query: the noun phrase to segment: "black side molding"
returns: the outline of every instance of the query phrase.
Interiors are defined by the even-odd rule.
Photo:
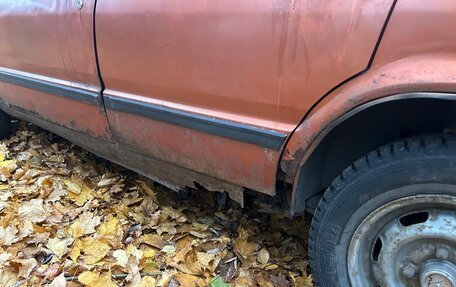
[[[139,101],[109,96],[103,97],[106,108],[117,111],[124,112],[141,116],[171,124],[227,138],[260,146],[268,149],[279,150],[282,146],[286,138],[286,134],[249,125],[237,123],[182,111]],[[99,92],[92,91],[51,82],[37,78],[11,72],[0,70],[0,81],[54,95],[71,99],[77,101],[99,106],[103,105]]]
[[[103,96],[107,109],[128,113],[145,117],[151,119],[191,129],[222,137],[253,144],[267,148],[277,150],[283,145],[286,135],[275,131],[237,123],[186,112],[166,107],[129,99],[120,98],[111,96]]]
[[[93,91],[82,89],[60,84],[50,82],[35,78],[0,70],[0,81],[31,89],[50,94],[64,97],[69,98],[74,100],[91,104],[96,105],[100,105],[100,100],[99,93]]]

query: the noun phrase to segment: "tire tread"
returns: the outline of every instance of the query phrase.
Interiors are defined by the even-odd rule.
[[[317,255],[316,245],[318,240],[317,235],[322,223],[322,220],[329,207],[336,196],[344,187],[355,179],[368,171],[376,168],[380,166],[414,154],[435,154],[444,149],[446,150],[450,148],[456,150],[456,136],[452,134],[444,134],[440,135],[419,136],[400,140],[379,148],[367,154],[348,167],[332,182],[323,195],[317,207],[310,227],[309,238],[309,261],[313,280],[316,287],[323,287],[320,283],[319,275],[315,267],[315,263]]]

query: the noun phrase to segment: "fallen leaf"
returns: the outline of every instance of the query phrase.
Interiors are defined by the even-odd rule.
[[[174,275],[174,279],[179,283],[181,287],[189,287],[204,286],[205,284],[204,280],[196,276],[191,275],[182,273],[176,273],[178,274]]]
[[[166,244],[167,246],[167,242],[162,239],[162,237],[157,234],[146,234],[141,237],[141,241],[144,243],[154,247],[158,249],[162,249]]]
[[[78,206],[82,206],[89,200],[93,199],[94,197],[92,190],[81,181],[73,181],[67,180],[66,179],[65,184],[67,186],[68,192],[68,197],[74,201]]]
[[[117,250],[113,252],[113,256],[116,260],[116,264],[117,264],[122,267],[126,267],[128,263],[128,260],[130,256],[131,255],[124,250]]]
[[[140,287],[153,287],[157,286],[157,280],[154,278],[150,276],[146,276],[141,279]]]
[[[14,260],[15,263],[20,264],[18,275],[20,277],[24,278],[28,278],[31,272],[37,267],[38,263],[36,259],[35,258],[32,258],[28,259],[24,259]]]
[[[63,255],[67,253],[68,249],[68,245],[72,243],[74,239],[68,238],[63,238],[63,239],[55,237],[56,238],[50,238],[47,244],[46,245],[47,248],[52,251],[54,255],[55,255],[60,259]]]
[[[39,223],[45,221],[48,216],[47,212],[45,211],[43,203],[43,199],[33,199],[28,202],[24,203],[18,210],[18,214],[21,220],[27,220],[34,223]]]
[[[162,250],[163,252],[168,253],[174,253],[176,252],[176,248],[172,245],[167,245],[163,247]]]
[[[74,244],[69,254],[69,257],[74,261],[76,261],[80,255],[83,247],[83,242],[79,239],[77,239]]]
[[[69,227],[68,233],[72,236],[78,238],[84,235],[95,233],[95,227],[99,226],[101,221],[101,217],[99,216],[94,216],[93,213],[89,212],[85,212],[79,216],[76,221],[72,223]]]
[[[110,273],[102,274],[95,272],[89,271],[85,271],[78,276],[78,281],[86,286],[93,287],[117,287],[117,284],[114,283],[111,278],[111,274]]]
[[[111,248],[108,244],[97,239],[96,239],[89,238],[84,241],[83,242],[83,247],[81,251],[85,254],[83,259],[86,264],[94,264],[96,263],[105,257],[109,252]]]
[[[15,235],[19,232],[18,231],[15,226],[9,225],[6,229],[0,226],[0,245],[8,246],[18,241],[20,239]]]
[[[47,286],[51,287],[65,287],[67,286],[67,282],[65,278],[63,271],[59,276],[55,277],[53,281]]]
[[[264,265],[267,264],[270,258],[270,255],[268,251],[264,248],[260,250],[257,257],[257,260],[259,263]]]
[[[110,177],[112,178],[107,177],[106,178],[104,174],[103,176],[99,182],[97,184],[98,187],[105,187],[110,186],[118,182],[119,178],[115,177]]]
[[[112,246],[116,247],[119,245],[121,245],[121,241],[123,236],[123,230],[121,225],[119,219],[115,217],[111,217],[106,221],[102,223],[99,227],[96,237],[97,238],[103,239],[105,241],[109,241]]]
[[[18,280],[17,274],[10,268],[4,268],[0,269],[0,287],[10,287],[15,286]]]

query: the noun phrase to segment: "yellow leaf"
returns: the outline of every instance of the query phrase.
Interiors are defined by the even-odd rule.
[[[146,276],[142,278],[141,281],[140,287],[155,287],[157,283],[155,278],[154,278],[150,276]]]
[[[143,252],[140,250],[135,246],[133,244],[129,244],[127,247],[127,250],[130,255],[134,256],[137,260],[141,260],[143,256]]]
[[[54,238],[50,238],[47,244],[46,243],[46,247],[50,250],[60,259],[61,259],[63,255],[67,252],[67,247],[71,242],[72,244],[73,239],[67,238],[65,238],[61,239],[56,237]]]
[[[205,281],[200,278],[192,275],[181,273],[179,273],[174,276],[174,279],[178,281],[181,287],[187,287],[204,286]]]
[[[241,238],[237,240],[236,241],[234,245],[235,249],[239,254],[242,258],[246,259],[247,257],[252,256],[254,252],[258,249],[258,244],[249,242],[246,240],[242,238]]]
[[[68,191],[69,191],[76,194],[80,194],[82,191],[82,187],[78,184],[69,180],[65,180],[64,182],[67,187]]]
[[[117,287],[117,284],[114,283],[111,278],[111,274],[109,273],[105,274],[101,274],[97,272],[87,271],[85,271],[78,276],[78,281],[86,286],[93,287]]]
[[[109,245],[108,244],[97,239],[88,238],[87,240],[83,241],[83,245],[82,252],[84,252],[84,259],[83,259],[86,264],[94,264],[101,260],[102,259],[109,253],[110,249]]]
[[[175,227],[175,223],[171,222],[164,222],[166,223],[162,223],[156,230],[159,235],[163,234],[161,233],[166,233],[170,235],[173,235],[177,233],[177,229]]]
[[[240,255],[241,259],[246,259],[251,256],[253,255],[253,253],[259,249],[259,245],[253,242],[249,242],[248,239],[249,235],[248,234],[248,230],[243,227],[238,228],[239,236],[234,245],[234,250]]]
[[[92,190],[82,182],[80,181],[73,182],[69,180],[65,180],[64,182],[67,187],[68,191],[68,197],[75,202],[78,206],[82,206],[89,200],[93,199],[94,197]]]
[[[109,241],[113,246],[117,248],[121,246],[121,242],[123,235],[123,230],[121,225],[119,219],[115,217],[111,217],[106,221],[101,224],[98,230],[97,235],[96,237],[104,240],[105,241]]]
[[[295,277],[296,286],[299,287],[312,287],[314,286],[312,281],[312,277],[310,275],[308,276],[304,275],[304,276],[296,278]]]
[[[89,212],[85,212],[81,215],[80,215],[78,219],[70,225],[68,232],[71,236],[78,238],[84,235],[91,234],[95,232],[95,227],[96,227],[100,224],[101,218],[100,216],[94,216],[93,213]]]
[[[141,237],[141,241],[144,243],[154,247],[158,249],[162,249],[163,247],[167,245],[167,242],[162,239],[162,237],[157,234],[146,234]]]
[[[71,251],[70,251],[69,255],[72,260],[76,262],[77,259],[80,255],[81,251],[83,247],[83,244],[81,240],[79,239],[77,239],[73,246]]]
[[[11,165],[15,164],[16,161],[14,160],[8,160],[4,161],[1,161],[0,163],[0,167],[3,168],[9,167]]]
[[[269,264],[271,265],[267,265],[265,268],[266,270],[270,270],[277,269],[279,266],[275,264]]]
[[[150,248],[146,248],[148,247],[144,248],[143,249],[143,258],[153,258],[155,256],[156,252],[154,249]]]
[[[216,255],[204,252],[197,252],[197,259],[199,264],[203,269],[207,269],[209,266],[211,261],[214,260],[215,256]]]

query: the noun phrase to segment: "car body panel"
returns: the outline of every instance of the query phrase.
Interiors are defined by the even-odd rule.
[[[344,85],[333,91],[315,106],[289,139],[281,159],[281,169],[286,175],[288,182],[294,183],[293,194],[296,195],[299,169],[310,156],[312,152],[332,127],[334,123],[356,108],[382,98],[396,100],[395,95],[406,94],[411,98],[415,97],[415,92],[440,92],[443,99],[447,94],[456,92],[456,32],[447,28],[456,26],[456,20],[453,16],[456,12],[456,2],[449,0],[427,1],[400,0],[397,4],[386,29],[374,60],[370,69]]]
[[[76,7],[76,1],[64,1],[48,0],[32,1],[26,0],[14,1],[6,0],[0,2],[0,81],[0,95],[3,101],[7,102],[11,107],[30,111],[40,117],[65,126],[71,129],[86,132],[93,136],[109,139],[110,135],[108,123],[104,113],[100,95],[101,87],[97,67],[94,47],[93,22],[93,16],[94,0],[85,0],[84,9],[80,10]],[[72,94],[84,94],[87,100],[76,99]]]
[[[157,116],[146,116],[150,110],[137,113],[143,106],[149,106],[154,112],[163,108],[223,121],[224,125],[220,129],[230,129],[230,125],[244,125],[246,129],[259,128],[264,130],[264,137],[274,131],[284,138],[293,131],[309,108],[333,87],[367,67],[393,1],[367,0],[339,1],[279,1],[275,0],[247,1],[219,1],[199,0],[190,2],[181,0],[145,2],[139,1],[100,0],[97,5],[96,24],[97,43],[101,75],[105,85],[105,101],[125,100],[136,105],[129,111],[112,109],[106,106],[111,129],[116,142],[125,147],[221,180],[273,195],[276,188],[276,177],[282,144],[272,146],[243,141],[228,132],[221,135],[186,125],[176,126],[173,119]]]

